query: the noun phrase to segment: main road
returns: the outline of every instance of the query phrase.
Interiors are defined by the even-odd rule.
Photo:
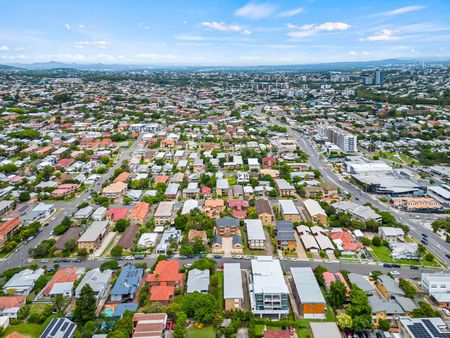
[[[320,170],[324,180],[338,187],[343,191],[350,193],[353,200],[363,204],[369,203],[378,209],[384,211],[390,211],[396,218],[400,222],[408,225],[410,229],[409,234],[418,240],[422,238],[423,233],[428,236],[428,249],[437,257],[448,266],[450,263],[450,259],[445,255],[449,253],[450,245],[444,241],[441,237],[428,228],[417,224],[417,220],[406,213],[393,208],[383,203],[369,194],[363,191],[356,186],[346,181],[339,177],[329,163],[320,154],[311,140],[289,126],[266,114],[262,113],[262,106],[257,106],[254,111],[255,114],[269,118],[272,124],[287,128],[287,133],[297,141],[301,149],[309,156],[308,160],[314,168]]]
[[[120,154],[108,171],[100,177],[100,179],[91,187],[84,191],[73,200],[69,202],[55,202],[54,204],[57,212],[47,221],[48,225],[41,228],[42,231],[36,235],[34,239],[21,245],[16,251],[0,262],[0,272],[13,267],[23,266],[28,264],[29,254],[29,249],[34,248],[43,241],[49,239],[53,230],[66,216],[70,216],[76,212],[78,205],[89,200],[91,192],[90,190],[99,192],[102,187],[102,184],[108,180],[113,175],[115,170],[121,165],[124,160],[128,160],[137,146],[138,142],[134,142],[130,147],[120,152]]]

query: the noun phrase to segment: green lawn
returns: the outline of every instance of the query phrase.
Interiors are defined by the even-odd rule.
[[[42,326],[38,324],[32,324],[25,323],[17,325],[12,325],[7,328],[1,333],[0,337],[5,337],[14,332],[17,332],[23,335],[34,338],[39,338],[41,332]]]
[[[186,333],[186,337],[191,338],[214,338],[215,336],[215,332],[213,326],[208,326],[201,329],[198,329],[194,327],[189,328]]]
[[[371,245],[372,252],[377,259],[381,262],[390,263],[395,263],[409,265],[416,265],[421,266],[423,265],[429,267],[439,267],[440,265],[435,261],[431,262],[424,259],[422,259],[419,261],[410,260],[402,259],[393,259],[391,256],[391,252],[389,248],[385,246],[376,247]]]

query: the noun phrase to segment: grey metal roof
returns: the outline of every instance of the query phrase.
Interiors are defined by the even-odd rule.
[[[386,275],[382,275],[378,277],[378,283],[382,284],[385,288],[389,294],[405,295],[403,291],[398,285],[393,278],[390,277]]]
[[[247,236],[248,240],[265,240],[265,235],[261,220],[259,219],[245,219],[244,222],[246,226],[247,232]]]
[[[109,223],[109,221],[94,221],[91,225],[83,234],[79,239],[78,242],[89,242],[96,241],[99,236],[105,231]]]
[[[208,270],[204,270],[194,269],[190,271],[189,271],[187,283],[187,293],[192,293],[196,291],[200,292],[204,291],[208,291],[209,287],[210,277],[210,271]]]
[[[297,293],[302,304],[326,304],[325,300],[317,281],[311,268],[309,267],[296,267],[298,268],[291,267],[291,271]]]
[[[356,285],[357,286],[362,290],[367,293],[369,293],[373,292],[374,288],[372,286],[369,282],[369,281],[364,278],[365,277],[361,275],[356,273],[350,273],[348,276],[351,283]]]
[[[240,223],[238,219],[227,216],[216,220],[216,227],[239,227],[240,225]]]
[[[240,263],[224,263],[224,300],[229,298],[234,299],[243,299],[242,275],[241,274]]]

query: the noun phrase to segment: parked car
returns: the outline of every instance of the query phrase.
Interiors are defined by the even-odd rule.
[[[389,273],[393,276],[397,276],[401,274],[397,271],[395,270],[394,270]]]
[[[384,267],[388,268],[392,268],[392,264],[388,263],[384,263],[383,266]]]
[[[289,331],[289,335],[292,336],[294,335],[294,328],[291,326],[288,327]]]
[[[415,270],[419,270],[419,267],[415,265],[411,265],[410,268],[411,269]]]
[[[185,266],[183,267],[188,268],[192,266],[192,264],[191,263],[187,263],[183,265]]]
[[[413,275],[409,278],[412,280],[417,280],[420,278],[417,276]]]
[[[395,268],[401,268],[400,264],[392,264],[392,267]]]
[[[443,313],[447,316],[450,316],[450,311],[448,309],[444,308],[443,310],[442,308]]]

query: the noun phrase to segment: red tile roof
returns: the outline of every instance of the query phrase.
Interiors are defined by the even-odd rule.
[[[126,208],[111,208],[107,210],[106,217],[111,219],[111,221],[116,222],[120,219],[126,219],[129,210]]]
[[[1,236],[5,236],[10,232],[19,226],[20,226],[21,222],[19,218],[14,218],[7,221],[0,225],[0,234]]]
[[[130,220],[131,218],[136,217],[143,220],[147,215],[149,211],[149,204],[145,202],[140,202],[135,205],[135,206],[131,211],[129,215]]]
[[[0,309],[5,309],[15,307],[22,307],[26,302],[26,297],[24,296],[6,296],[4,297],[0,297]]]
[[[127,172],[123,172],[121,173],[115,178],[114,183],[117,182],[127,182],[131,175],[131,174]]]
[[[179,261],[175,260],[161,260],[157,265],[155,269],[153,274],[149,274],[147,278],[147,282],[177,282],[175,281],[181,282],[184,278],[184,274],[179,272],[180,267],[179,265]]]
[[[163,286],[152,286],[150,290],[150,301],[168,301],[172,299],[174,295],[175,291],[175,287],[171,286],[161,285]]]
[[[54,285],[59,283],[74,282],[78,279],[79,275],[78,273],[80,268],[76,267],[70,267],[68,268],[63,268],[57,271],[49,282],[48,282],[43,291],[43,296],[48,296]]]

